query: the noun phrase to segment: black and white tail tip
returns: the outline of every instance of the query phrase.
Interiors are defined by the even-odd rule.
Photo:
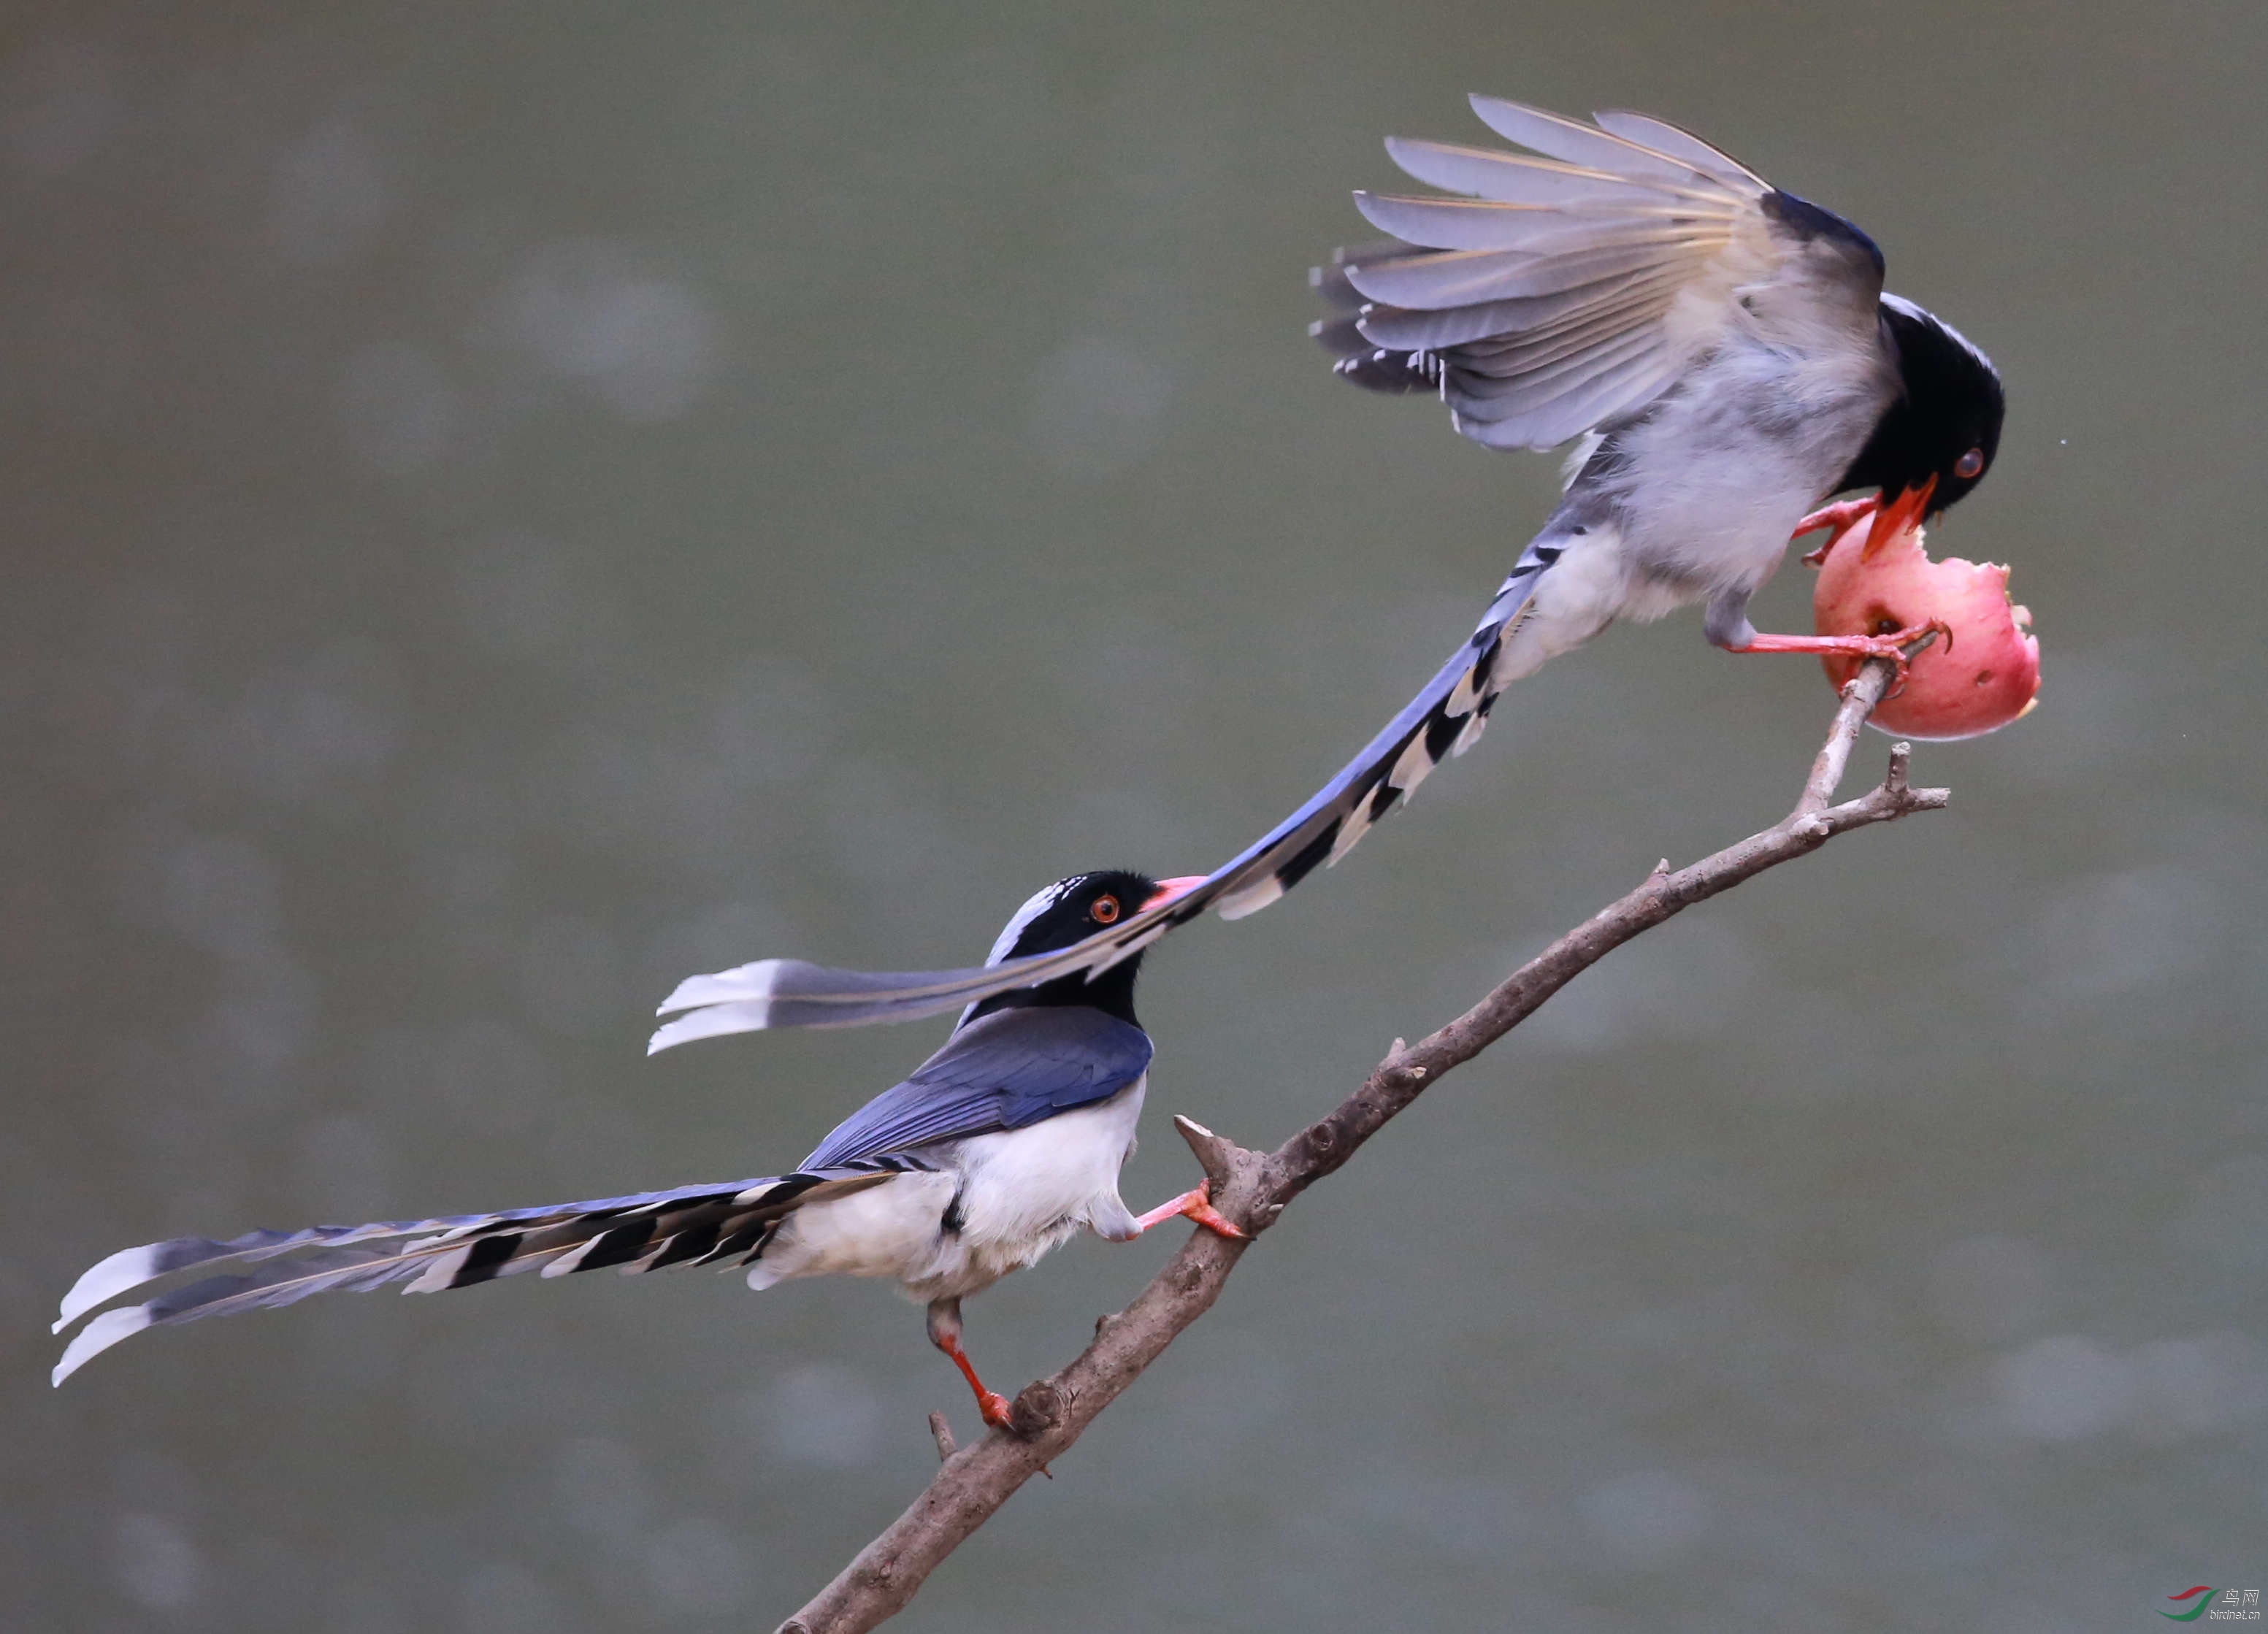
[[[751,1265],[786,1217],[799,1206],[878,1185],[905,1165],[872,1161],[829,1172],[806,1173],[501,1212],[307,1229],[291,1233],[258,1231],[229,1240],[183,1238],[121,1250],[91,1267],[65,1296],[53,1329],[57,1334],[110,1301],[173,1282],[152,1298],[100,1312],[72,1338],[51,1374],[57,1386],[92,1358],[144,1329],[288,1305],[324,1292],[366,1292],[399,1283],[409,1294],[465,1287],[533,1270],[548,1278],[615,1266],[627,1275],[680,1265]],[[205,1273],[195,1281],[175,1281],[192,1270]]]

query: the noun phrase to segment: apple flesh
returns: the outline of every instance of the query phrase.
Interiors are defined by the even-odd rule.
[[[1879,635],[1940,621],[1953,631],[1950,642],[1942,635],[1912,659],[1908,684],[1874,710],[1872,725],[1899,736],[1940,740],[1968,738],[1995,731],[2031,710],[2039,688],[2039,644],[2029,629],[2029,611],[2008,600],[2007,565],[1928,557],[1919,525],[1889,536],[1871,554],[1865,550],[1872,517],[1864,517],[1839,532],[1828,547],[1814,587],[1815,626],[1819,635]],[[1854,654],[1828,654],[1822,660],[1828,677],[1838,690],[1854,677],[1863,659]]]

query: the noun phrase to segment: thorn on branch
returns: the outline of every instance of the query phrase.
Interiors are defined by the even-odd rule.
[[[1911,750],[1911,743],[1902,740],[1893,744],[1883,785],[1886,791],[1895,797],[1903,798],[1908,791],[1908,778]]]
[[[948,1421],[942,1411],[932,1411],[928,1417],[928,1424],[941,1462],[951,1460],[957,1448]]]
[[[1237,1150],[1233,1143],[1186,1116],[1176,1114],[1172,1120],[1211,1183],[1216,1197],[1226,1189],[1233,1174],[1233,1156]]]
[[[1396,1037],[1390,1049],[1373,1071],[1373,1078],[1383,1088],[1402,1089],[1423,1081],[1427,1073],[1424,1065],[1403,1065],[1403,1058],[1409,1052],[1409,1047],[1403,1039]]]

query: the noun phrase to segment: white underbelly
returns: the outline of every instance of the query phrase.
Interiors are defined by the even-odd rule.
[[[957,1177],[944,1173],[905,1173],[863,1190],[804,1206],[787,1217],[747,1274],[748,1285],[762,1289],[789,1279],[823,1275],[886,1277],[903,1281],[924,1274],[936,1257],[940,1223],[958,1186]]]
[[[788,1279],[831,1274],[892,1278],[919,1300],[966,1296],[1037,1260],[1088,1224],[1111,1225],[1127,1215],[1117,1192],[1118,1172],[1132,1148],[1145,1086],[1145,1078],[1103,1102],[1057,1115],[1023,1129],[977,1136],[939,1150],[939,1172],[902,1174],[866,1189],[806,1206],[790,1215],[747,1275],[750,1286],[761,1289]]]
[[[1049,1248],[1118,1201],[1118,1175],[1132,1150],[1146,1088],[1145,1076],[1107,1100],[1067,1112],[1021,1130],[977,1137],[961,1144],[960,1163],[965,1177],[961,1203],[962,1236],[976,1251],[1020,1253],[1021,1244],[1049,1234]]]
[[[1567,541],[1557,561],[1538,581],[1532,603],[1510,636],[1491,676],[1493,689],[1533,673],[1550,659],[1584,644],[1617,619],[1653,620],[1685,603],[1673,590],[1631,573],[1620,535],[1610,528],[1599,527]]]

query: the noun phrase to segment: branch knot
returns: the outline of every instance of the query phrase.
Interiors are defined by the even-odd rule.
[[[1037,1380],[1027,1386],[1012,1402],[1010,1412],[1010,1429],[1016,1437],[1025,1441],[1035,1440],[1062,1424],[1066,1403],[1061,1391],[1049,1380]]]

